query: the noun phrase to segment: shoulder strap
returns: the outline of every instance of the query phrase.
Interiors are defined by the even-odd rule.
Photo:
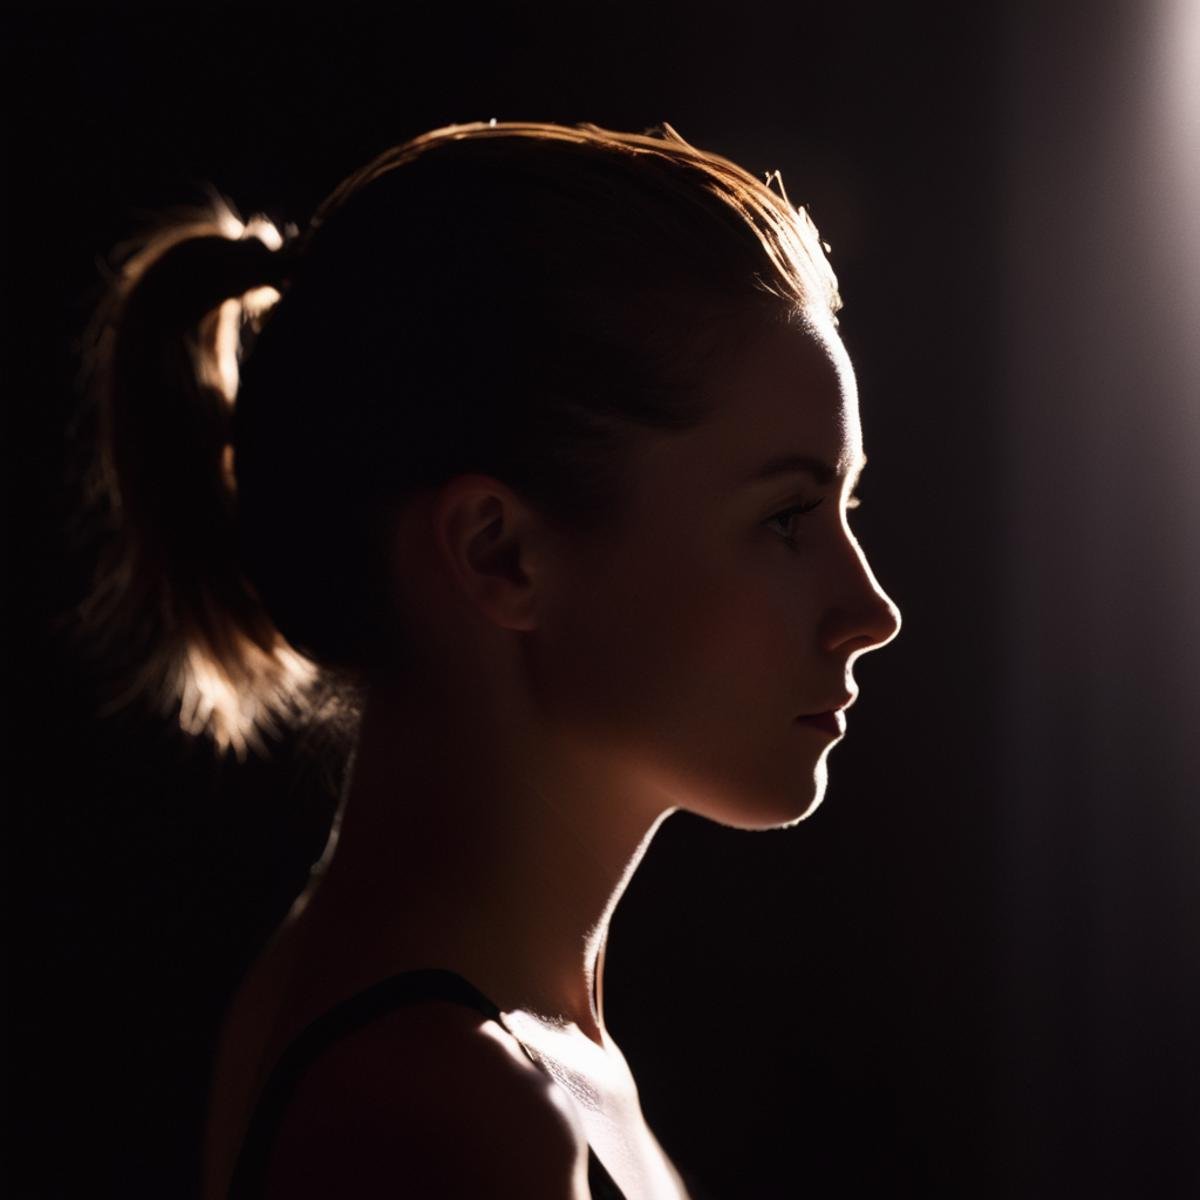
[[[464,1005],[499,1023],[500,1009],[488,998],[459,974],[445,969],[433,968],[405,972],[388,978],[343,1001],[313,1021],[289,1045],[273,1069],[257,1103],[238,1158],[229,1193],[230,1200],[261,1200],[270,1154],[286,1108],[303,1073],[328,1046],[341,1037],[351,1034],[396,1008],[413,1003],[440,1000]],[[625,1200],[623,1195],[589,1145],[589,1185],[593,1200]],[[522,1044],[528,1058],[542,1069]]]

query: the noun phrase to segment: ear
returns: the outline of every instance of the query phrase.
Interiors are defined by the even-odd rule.
[[[544,582],[539,568],[543,526],[537,512],[501,481],[487,475],[465,474],[450,479],[437,493],[432,508],[433,535],[438,555],[462,596],[493,624],[506,629],[529,630],[536,628],[540,584]]]

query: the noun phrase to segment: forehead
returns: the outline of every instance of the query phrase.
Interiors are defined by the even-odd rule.
[[[819,459],[842,473],[852,473],[863,456],[855,377],[850,360],[831,322],[787,325],[765,325],[755,329],[715,366],[702,387],[710,416],[680,439],[675,448],[690,461],[690,469],[702,473],[708,485],[734,486],[771,460],[793,455]]]

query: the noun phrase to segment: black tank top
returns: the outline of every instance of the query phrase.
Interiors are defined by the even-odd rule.
[[[406,1004],[437,1000],[459,1003],[475,1009],[489,1019],[499,1023],[500,1009],[460,975],[444,969],[427,969],[402,973],[386,979],[337,1005],[307,1026],[288,1046],[271,1073],[254,1110],[236,1165],[229,1192],[229,1200],[262,1200],[270,1154],[287,1107],[304,1072],[337,1039]],[[592,1200],[625,1200],[624,1196],[589,1145],[588,1178]],[[525,1054],[543,1070],[531,1054]]]

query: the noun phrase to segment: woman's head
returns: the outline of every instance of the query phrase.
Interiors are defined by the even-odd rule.
[[[551,780],[585,780],[643,823],[676,806],[737,827],[771,829],[809,815],[824,794],[826,755],[846,725],[843,711],[857,695],[851,668],[859,656],[893,638],[900,616],[878,585],[847,522],[864,456],[854,372],[830,322],[764,323],[711,370],[697,391],[707,416],[687,430],[646,431],[627,446],[620,513],[595,535],[562,533],[504,484],[487,475],[461,475],[406,514],[395,562],[416,567],[404,624],[428,651],[418,677],[445,681],[421,689],[422,705],[462,714],[458,738],[473,745],[498,724],[506,744],[537,730],[531,787],[545,770]],[[572,798],[584,804],[588,787],[575,786]]]
[[[728,161],[690,147],[668,128],[650,137],[579,127],[502,123],[448,127],[386,152],[340,185],[282,257],[269,248],[277,236],[269,223],[170,227],[129,260],[98,325],[96,381],[106,430],[103,485],[123,523],[98,577],[92,625],[112,631],[160,618],[134,686],[162,680],[166,699],[184,698],[183,724],[239,749],[302,696],[320,665],[357,680],[401,674],[418,650],[397,617],[396,521],[407,505],[468,473],[500,479],[570,542],[599,537],[636,507],[639,447],[665,445],[725,413],[746,428],[754,419],[711,383],[741,368],[768,331],[797,345],[835,344],[836,286],[811,223],[779,194]],[[279,295],[238,353],[236,299]]]

